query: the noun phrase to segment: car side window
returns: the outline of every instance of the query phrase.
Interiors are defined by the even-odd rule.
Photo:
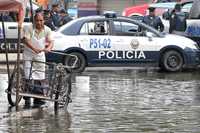
[[[109,24],[105,21],[91,21],[93,22],[88,22],[82,25],[84,26],[81,27],[80,34],[81,35],[107,35],[108,33],[108,28],[109,30],[108,25]]]
[[[0,21],[2,22],[2,18],[3,17],[4,22],[14,22],[13,17],[13,13],[11,12],[7,12],[3,14],[3,15],[4,16],[0,17]]]
[[[140,27],[137,25],[133,23],[128,22],[114,21],[114,32],[116,35],[120,35],[133,36],[138,35],[138,34],[140,31]]]
[[[122,36],[147,36],[150,34],[153,36],[158,36],[156,35],[149,29],[142,25],[137,24],[132,22],[120,21],[114,21],[114,31],[113,31],[115,35]],[[148,35],[147,34],[148,32]]]

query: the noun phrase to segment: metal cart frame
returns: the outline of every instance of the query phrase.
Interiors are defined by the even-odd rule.
[[[66,70],[67,69],[72,69],[75,67],[78,60],[77,56],[72,55],[58,52],[52,52],[52,53],[61,55],[66,56],[72,60],[73,60],[73,63],[69,66],[64,65],[60,63],[57,64],[52,62],[47,62],[31,61],[31,65],[29,78],[25,80],[24,70],[23,72],[23,67],[20,67],[19,76],[19,88],[17,85],[17,65],[15,65],[13,72],[10,78],[7,90],[6,89],[8,101],[11,106],[15,106],[18,105],[22,98],[23,97],[35,98],[54,102],[54,109],[56,110],[61,106],[67,108],[68,104],[72,101],[70,96],[72,87],[71,82],[72,73]],[[40,70],[33,70],[32,67],[35,63],[39,63],[44,64],[46,68],[44,73],[46,78],[41,82],[44,82],[40,85],[36,85],[32,77],[32,74],[36,72],[44,72]],[[36,91],[38,87],[40,89],[45,92],[42,93],[44,94],[38,94],[33,91]],[[18,94],[17,96],[17,92],[18,90]]]

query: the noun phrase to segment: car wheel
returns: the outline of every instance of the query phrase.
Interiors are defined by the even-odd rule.
[[[86,64],[86,60],[83,54],[82,54],[78,52],[73,52],[69,54],[71,55],[75,55],[78,59],[76,64],[72,67],[71,67],[74,63],[75,61],[75,57],[71,57],[69,56],[65,58],[64,63],[65,65],[70,66],[68,69],[67,67],[67,71],[76,73],[83,72],[85,70]]]
[[[170,50],[170,51],[165,52],[163,56],[162,55],[161,64],[162,69],[163,69],[170,72],[180,71],[182,69],[183,65],[183,59],[182,55],[178,52],[174,50]]]

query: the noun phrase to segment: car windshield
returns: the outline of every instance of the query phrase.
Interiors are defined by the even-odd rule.
[[[73,23],[77,23],[75,22],[79,20],[77,19],[75,19],[62,26],[55,31],[60,32],[61,32],[72,25]]]
[[[181,12],[185,12],[189,13],[193,3],[189,3],[184,5],[183,4],[181,11]]]
[[[160,32],[154,28],[150,26],[143,23],[140,24],[144,26],[142,27],[145,27],[150,31],[156,35],[160,37],[164,37],[166,34],[162,32]]]

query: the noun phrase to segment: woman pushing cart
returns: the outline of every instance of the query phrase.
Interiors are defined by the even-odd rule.
[[[62,64],[48,63],[45,58],[45,53],[50,52],[53,46],[53,41],[51,37],[51,31],[48,27],[44,26],[44,19],[43,14],[40,12],[35,14],[34,21],[33,25],[24,28],[23,41],[24,45],[23,58],[23,68],[20,70],[18,62],[10,78],[9,79],[9,83],[7,91],[6,90],[9,103],[13,106],[18,105],[18,104],[22,98],[22,96],[25,101],[25,106],[30,106],[31,102],[30,98],[33,98],[33,103],[34,107],[39,107],[45,104],[45,100],[54,101],[55,105],[55,109],[57,109],[59,105],[67,105],[71,101],[70,97],[71,89],[71,73],[66,72],[66,68],[73,68],[78,60],[76,56],[56,52],[56,54],[60,54],[64,56],[68,56],[73,61],[71,66],[63,66]]]

